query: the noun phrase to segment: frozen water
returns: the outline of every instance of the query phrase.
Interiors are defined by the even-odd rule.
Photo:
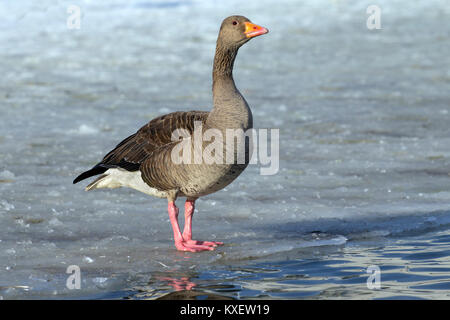
[[[162,282],[160,272],[209,270],[204,276],[216,275],[214,269],[265,260],[269,257],[301,257],[298,252],[307,248],[326,256],[328,247],[353,249],[352,244],[420,235],[449,229],[450,118],[449,1],[376,1],[382,10],[381,30],[366,29],[366,8],[372,1],[220,1],[83,1],[79,4],[82,14],[80,30],[67,29],[68,7],[73,1],[16,1],[0,2],[0,29],[0,98],[0,298],[35,297],[74,297],[126,290],[150,275]],[[234,71],[237,84],[253,109],[255,127],[280,129],[280,171],[274,176],[260,176],[258,166],[251,166],[227,189],[199,200],[194,221],[194,235],[198,238],[224,241],[226,245],[213,252],[194,255],[175,252],[165,202],[127,189],[85,192],[82,185],[72,185],[73,178],[99,161],[112,147],[155,116],[176,110],[211,109],[211,68],[218,25],[223,18],[237,12],[268,28],[271,33],[248,43],[239,52]],[[66,286],[70,264],[81,268],[81,290],[70,290]],[[353,266],[371,261],[352,259]]]

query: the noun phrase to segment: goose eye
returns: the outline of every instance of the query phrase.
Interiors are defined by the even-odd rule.
[[[233,25],[237,25],[238,22],[237,21],[233,21],[232,23]]]

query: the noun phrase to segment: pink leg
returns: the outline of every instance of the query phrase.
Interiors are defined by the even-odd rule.
[[[192,240],[192,219],[195,208],[195,200],[186,200],[185,205],[185,224],[182,236],[185,241],[189,244],[198,245],[202,245],[206,246],[215,247],[218,245],[223,245],[223,243],[222,242],[210,241],[200,241]]]
[[[178,222],[178,218],[179,210],[176,206],[174,201],[170,201],[168,205],[168,209],[170,221],[173,229],[174,235],[174,240],[176,248],[180,251],[186,251],[195,252],[207,250],[213,250],[213,247],[210,246],[186,242],[183,238]]]

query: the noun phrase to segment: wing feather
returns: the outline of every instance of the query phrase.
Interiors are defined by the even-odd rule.
[[[95,175],[103,173],[110,168],[121,168],[130,171],[135,171],[139,170],[142,163],[151,155],[155,152],[161,151],[163,146],[168,145],[173,143],[172,138],[173,131],[177,129],[185,129],[192,133],[194,128],[194,121],[206,121],[209,112],[201,111],[189,111],[187,112],[175,112],[158,117],[152,120],[138,130],[135,134],[131,135],[119,143],[114,149],[104,156],[103,160],[91,169],[78,176],[74,181],[74,183]]]

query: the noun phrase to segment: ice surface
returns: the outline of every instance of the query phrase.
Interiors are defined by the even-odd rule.
[[[0,297],[79,296],[123,287],[142,272],[196,268],[228,264],[314,246],[341,245],[356,239],[418,233],[444,228],[450,224],[449,202],[450,140],[449,6],[447,1],[376,1],[382,9],[382,29],[371,31],[366,28],[366,9],[372,1],[225,1],[140,1],[82,1],[79,5],[82,11],[81,30],[67,30],[67,8],[73,1],[21,1],[1,3],[0,37],[0,97]],[[224,241],[226,245],[213,252],[195,255],[176,253],[165,202],[127,189],[84,192],[84,183],[71,185],[75,176],[92,166],[115,145],[157,115],[178,110],[209,110],[211,103],[211,68],[219,21],[236,12],[271,30],[268,35],[251,41],[240,50],[234,72],[237,84],[252,108],[257,128],[280,128],[280,171],[274,176],[260,176],[258,166],[250,166],[239,179],[222,191],[199,200],[194,221],[195,238]],[[79,265],[82,277],[81,291],[76,292],[65,287],[69,265]]]

